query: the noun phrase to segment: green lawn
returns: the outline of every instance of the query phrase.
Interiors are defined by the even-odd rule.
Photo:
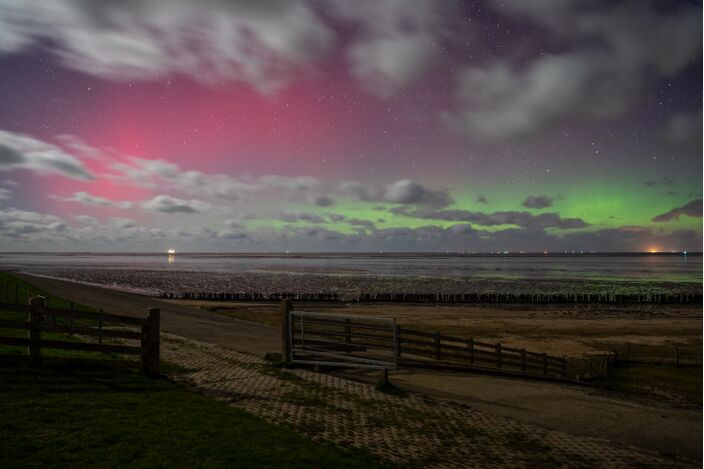
[[[380,463],[369,455],[311,441],[286,428],[277,427],[249,414],[194,392],[165,378],[150,378],[136,371],[100,369],[36,368],[0,367],[0,465],[7,468],[34,467],[275,467],[380,467]]]
[[[138,371],[96,367],[25,367],[0,364],[0,468],[87,467],[317,467],[382,467],[381,463],[370,455],[312,441],[289,429],[275,426],[224,403],[204,396],[166,378],[148,376]],[[30,285],[8,274],[0,272],[0,302],[14,302],[16,284],[19,304],[26,304],[28,297],[42,293]],[[116,358],[114,354],[43,349],[43,356],[73,356],[87,358]],[[65,340],[92,340],[68,334],[42,333],[43,337]],[[0,346],[0,354],[26,354],[26,347]],[[27,314],[1,310],[0,318],[25,320]],[[0,336],[25,337],[26,331],[0,328]],[[51,306],[70,307],[69,301],[54,297]],[[161,368],[177,374],[180,367],[164,362]],[[86,306],[73,304],[74,309],[92,310]]]

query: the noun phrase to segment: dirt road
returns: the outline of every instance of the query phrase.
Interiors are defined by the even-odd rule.
[[[157,298],[122,292],[100,287],[61,280],[25,275],[18,275],[39,288],[72,301],[103,309],[104,312],[139,317],[145,317],[149,308],[161,308],[161,325],[162,331],[217,345],[228,349],[262,356],[266,352],[280,350],[279,332],[275,328],[252,322],[233,318],[216,313],[207,312],[191,307],[163,301]]]

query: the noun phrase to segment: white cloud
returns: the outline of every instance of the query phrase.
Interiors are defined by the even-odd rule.
[[[361,30],[361,34],[352,41],[347,54],[352,73],[369,92],[383,98],[393,97],[407,89],[432,69],[436,61],[442,54],[440,42],[448,18],[454,6],[454,2],[440,2],[433,0],[361,0],[353,2],[339,0],[332,3],[338,16],[359,25]]]
[[[189,200],[180,199],[166,195],[158,195],[140,205],[143,209],[148,211],[172,214],[180,213],[181,214],[198,213],[207,211],[211,209],[211,205],[202,201],[193,199]]]
[[[526,65],[513,63],[509,57],[467,67],[459,76],[456,98],[458,105],[454,112],[442,114],[450,128],[480,140],[495,141],[529,139],[557,124],[564,118],[598,119],[618,117],[630,111],[646,89],[662,78],[673,75],[701,58],[701,10],[698,6],[684,7],[680,14],[664,14],[656,9],[653,2],[568,2],[552,0],[533,2],[512,0],[502,3],[501,11],[534,21],[554,36],[577,45],[565,52],[538,56]]]
[[[264,92],[270,92],[283,85],[291,72],[316,60],[329,51],[335,40],[333,31],[320,21],[313,7],[307,2],[299,0],[239,1],[204,0],[196,2],[184,0],[155,0],[147,2],[115,2],[68,0],[41,1],[3,0],[0,4],[0,52],[10,53],[24,51],[36,45],[48,47],[66,66],[87,73],[115,80],[164,78],[173,73],[185,74],[203,82],[216,82],[234,80],[246,82]]]
[[[53,198],[64,201],[75,202],[90,206],[117,207],[117,208],[128,209],[133,207],[133,203],[126,201],[115,201],[102,197],[92,195],[82,191],[74,193],[71,197],[50,196]]]
[[[74,179],[91,180],[93,176],[81,160],[72,155],[67,153],[56,145],[50,144],[26,135],[0,130],[0,171],[9,171],[17,169],[26,169],[42,174],[57,174]]]

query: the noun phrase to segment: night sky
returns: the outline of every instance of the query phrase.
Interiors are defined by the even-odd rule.
[[[142,1],[0,0],[0,251],[291,251],[701,251],[702,242],[702,2],[565,0],[460,2],[425,0],[351,1]]]

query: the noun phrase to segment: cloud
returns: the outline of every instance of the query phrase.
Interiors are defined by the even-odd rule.
[[[671,177],[661,177],[663,178],[653,179],[644,182],[643,184],[648,187],[663,186],[673,186],[675,182],[674,181]]]
[[[292,223],[300,222],[315,223],[322,223],[326,220],[319,216],[313,214],[301,213],[283,213],[276,216],[276,219],[279,220]]]
[[[9,171],[19,169],[25,169],[42,174],[58,174],[70,178],[82,180],[92,180],[93,176],[82,161],[66,152],[57,146],[50,144],[26,135],[0,130],[0,171]]]
[[[407,207],[398,207],[391,210],[394,214],[415,218],[435,220],[468,222],[483,226],[516,225],[524,228],[541,230],[547,228],[571,229],[584,228],[590,225],[580,218],[562,218],[556,213],[545,213],[534,215],[528,212],[508,211],[502,211],[490,213],[475,212],[463,210],[408,209]]]
[[[333,213],[331,214],[328,215],[328,216],[330,220],[331,221],[336,223],[344,220],[347,218],[345,215]]]
[[[8,189],[2,188],[0,188],[0,201],[5,200],[9,200],[11,197],[12,192]]]
[[[326,196],[321,195],[317,195],[312,198],[312,203],[317,206],[322,207],[327,207],[335,205],[335,201],[331,198]]]
[[[53,198],[59,200],[71,202],[75,202],[90,206],[117,207],[117,208],[128,209],[133,207],[133,203],[126,201],[115,201],[98,196],[95,196],[82,191],[74,193],[71,197],[51,196]]]
[[[665,222],[674,220],[678,220],[680,216],[696,217],[701,218],[702,216],[702,199],[696,199],[683,206],[674,208],[667,212],[657,216],[652,219],[653,222]]]
[[[359,33],[352,41],[347,53],[352,75],[357,78],[368,92],[382,98],[390,98],[406,90],[430,71],[438,60],[443,51],[440,40],[446,26],[447,19],[453,16],[454,2],[439,2],[432,0],[389,0],[385,1],[363,0],[352,2],[342,0],[331,2],[337,16],[357,26]]]
[[[489,200],[483,195],[482,196],[481,194],[477,196],[476,201],[476,202],[482,204],[487,205],[489,204]]]
[[[153,198],[141,204],[142,208],[148,211],[172,214],[183,214],[198,213],[208,211],[212,207],[208,203],[198,200],[186,200],[180,199],[166,195],[158,195]]]
[[[375,224],[372,221],[360,219],[353,218],[355,219],[349,219],[345,221],[347,223],[352,226],[360,228],[367,230],[371,230],[375,228]]]
[[[529,196],[524,200],[523,205],[528,208],[535,209],[541,209],[549,207],[553,205],[553,199],[547,196],[542,195],[540,196]]]
[[[699,6],[686,6],[677,14],[664,14],[656,8],[655,2],[565,2],[558,0],[535,2],[512,0],[502,3],[501,11],[522,20],[526,18],[541,26],[555,38],[566,39],[574,46],[564,52],[539,55],[525,65],[513,62],[507,58],[496,59],[485,64],[466,67],[459,75],[456,97],[458,105],[454,111],[441,115],[451,129],[482,141],[517,141],[530,139],[558,124],[566,117],[588,120],[613,118],[626,114],[650,86],[654,85],[659,79],[673,75],[701,59],[701,10]]]
[[[85,2],[77,0],[57,0],[50,2],[28,2],[21,0],[7,0],[0,4],[0,52],[17,53],[39,46],[45,47],[67,67],[113,80],[162,79],[173,74],[184,74],[202,82],[243,81],[268,94],[281,87],[292,72],[321,58],[331,49],[335,40],[334,32],[323,23],[308,2],[296,0],[272,0],[263,2],[206,0],[195,2],[180,0],[155,0],[147,2]]]
[[[411,204],[423,205],[441,208],[449,205],[455,201],[446,189],[431,189],[418,182],[405,179],[391,183],[385,186],[381,186],[363,183],[356,181],[347,181],[340,184],[338,188],[342,193],[357,200],[373,202],[386,202],[406,205]]]
[[[696,155],[701,155],[702,151],[702,112],[700,110],[690,113],[677,113],[669,118],[662,133],[662,141],[666,147],[689,154]]]

